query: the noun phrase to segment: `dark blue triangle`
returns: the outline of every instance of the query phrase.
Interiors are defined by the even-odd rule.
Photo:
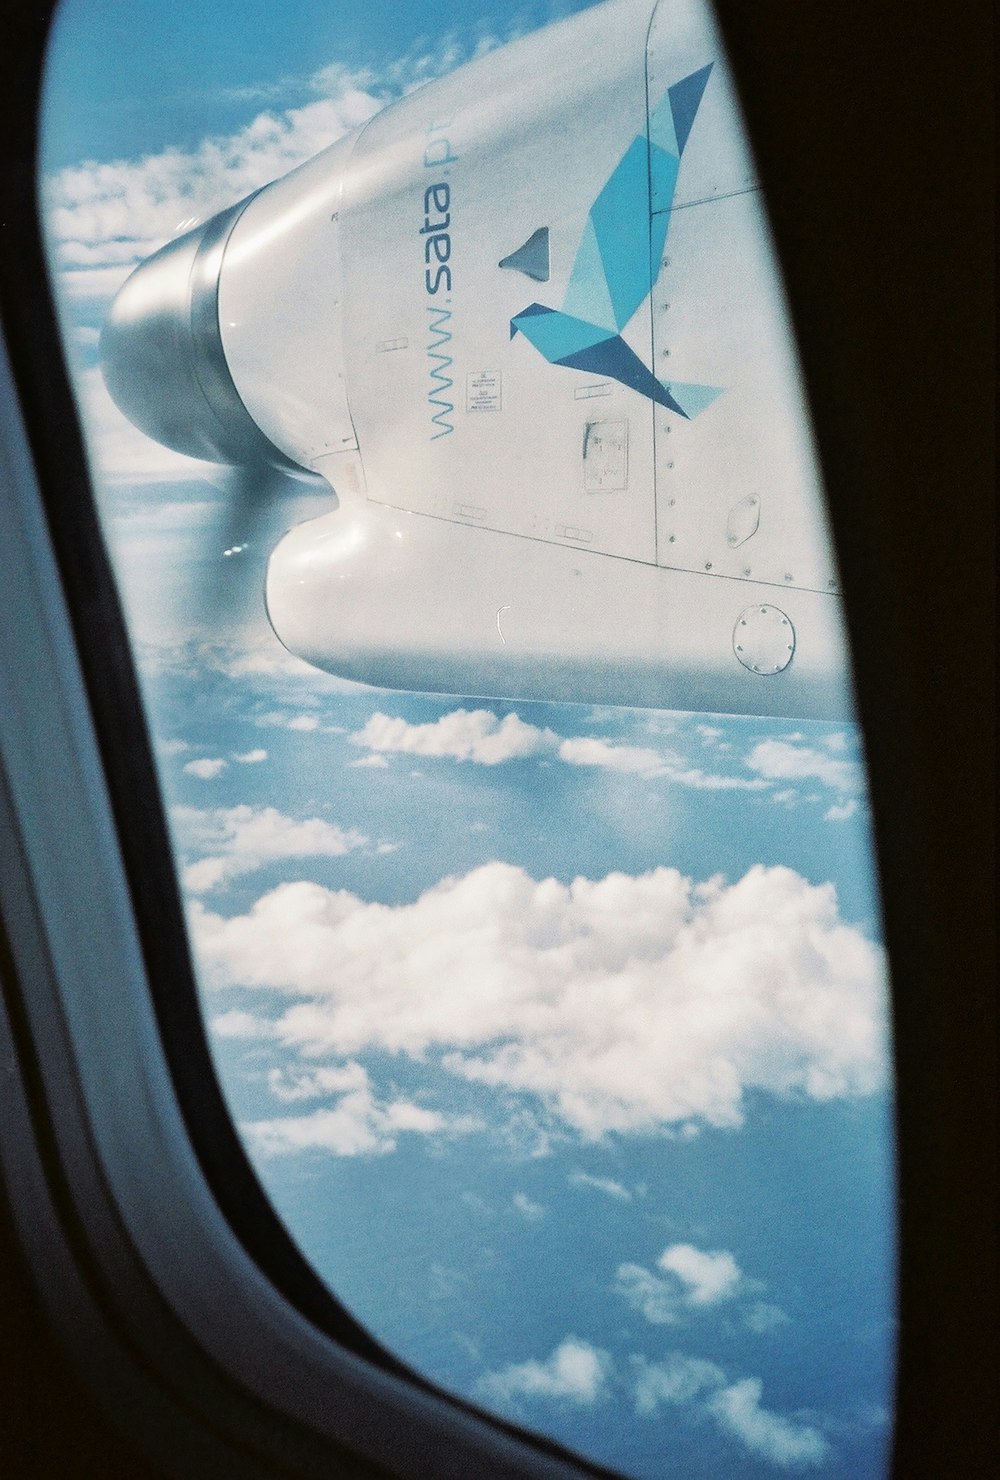
[[[499,262],[499,267],[520,271],[535,281],[544,282],[548,281],[550,276],[549,259],[549,229],[544,227],[536,230],[522,246]]]
[[[714,64],[710,63],[705,67],[679,81],[668,89],[679,154],[683,152],[706,85]]]
[[[617,336],[560,359],[558,363],[614,379],[687,419],[687,414],[629,346]]]

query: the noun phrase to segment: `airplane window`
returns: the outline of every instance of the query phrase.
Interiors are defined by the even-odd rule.
[[[895,1304],[895,1209],[888,995],[865,783],[822,491],[776,259],[723,48],[703,0],[438,5],[433,16],[386,1],[215,4],[64,0],[50,48],[40,173],[51,267],[103,525],[126,610],[168,811],[205,1017],[227,1103],[276,1210],[335,1295],[386,1347],[446,1390],[626,1474],[881,1476],[891,1447]]]

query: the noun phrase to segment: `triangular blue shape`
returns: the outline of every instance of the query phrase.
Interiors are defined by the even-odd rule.
[[[696,114],[714,63],[709,63],[707,66],[689,75],[672,86],[668,90],[679,154],[683,152]]]
[[[618,328],[592,218],[588,216],[583,235],[573,266],[563,305],[564,312],[614,331]]]
[[[650,111],[648,133],[651,144],[655,145],[667,152],[679,156],[681,151],[678,145],[672,108],[668,91],[664,93],[656,107]]]
[[[607,336],[608,330],[554,310],[543,310],[537,304],[512,319],[512,330],[519,329],[550,363],[563,361],[565,357],[590,346]]]
[[[535,281],[544,282],[549,280],[550,273],[549,250],[549,228],[543,227],[536,230],[522,246],[499,262],[498,267],[520,271]]]
[[[693,420],[719,397],[726,389],[704,385],[670,382],[667,387],[673,398],[687,418]]]
[[[580,349],[560,359],[559,363],[614,379],[672,411],[686,417],[687,413],[672,396],[668,388],[661,384],[638,356],[620,337],[616,336],[591,346]]]
[[[652,213],[669,212],[672,206],[679,167],[679,159],[677,155],[666,151],[655,143],[650,144],[650,158],[651,206]]]
[[[619,330],[624,327],[648,294],[651,288],[648,233],[649,207],[649,145],[645,136],[638,136],[633,141],[592,206],[591,215],[614,311],[615,325]]]

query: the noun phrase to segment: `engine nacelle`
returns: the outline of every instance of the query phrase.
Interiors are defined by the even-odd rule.
[[[848,715],[849,673],[821,485],[783,292],[739,107],[710,12],[702,0],[615,0],[517,42],[411,94],[320,155],[139,266],[115,303],[102,349],[109,389],[129,418],[169,446],[234,463],[263,458],[324,477],[338,495],[335,510],[290,532],[271,555],[267,584],[268,616],[285,645],[319,667],[380,685],[518,698],[550,698],[782,715]]]

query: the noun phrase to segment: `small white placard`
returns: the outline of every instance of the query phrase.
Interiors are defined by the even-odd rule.
[[[467,393],[466,408],[468,412],[496,412],[502,410],[502,386],[501,371],[483,371],[467,374]]]

